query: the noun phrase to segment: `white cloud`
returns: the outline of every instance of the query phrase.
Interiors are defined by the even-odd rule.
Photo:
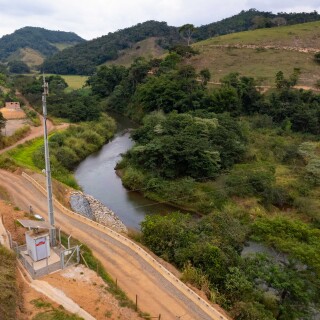
[[[33,0],[0,0],[0,36],[4,35],[24,26],[38,26],[53,30],[73,31],[87,39],[97,37],[148,20],[166,21],[170,25],[179,26],[189,22],[198,26],[220,20],[238,13],[242,10],[253,8],[260,10],[276,12],[283,11],[307,11],[320,10],[319,1],[311,0],[300,1],[292,0],[283,1],[275,0],[264,1],[256,0],[224,0],[223,4],[216,0],[145,0],[74,0],[57,0],[53,1]]]

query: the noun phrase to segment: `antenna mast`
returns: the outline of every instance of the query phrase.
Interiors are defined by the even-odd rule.
[[[48,144],[47,119],[47,115],[46,98],[48,94],[49,90],[48,89],[48,84],[45,80],[45,76],[43,75],[43,89],[42,99],[43,111],[44,133],[45,158],[46,181],[47,190],[48,212],[49,222],[52,227],[54,227],[55,220],[54,219],[53,205],[52,196],[52,192],[51,171],[50,167],[49,148]],[[51,246],[55,246],[56,244],[56,238],[55,229],[50,229],[50,238]]]

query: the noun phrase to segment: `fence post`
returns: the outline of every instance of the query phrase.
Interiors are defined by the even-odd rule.
[[[139,310],[138,309],[138,296],[136,293],[136,298],[135,307],[135,311]]]
[[[158,320],[162,319],[161,318],[161,314],[159,314]]]

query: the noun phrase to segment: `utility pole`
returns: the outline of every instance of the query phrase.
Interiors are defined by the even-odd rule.
[[[52,192],[51,171],[50,167],[49,148],[48,143],[47,120],[47,115],[46,98],[48,94],[48,84],[45,80],[45,76],[43,75],[43,89],[42,99],[43,111],[44,133],[45,158],[46,185],[47,189],[48,212],[49,222],[52,228],[50,231],[50,242],[52,247],[56,245],[56,237],[54,215],[53,209]]]

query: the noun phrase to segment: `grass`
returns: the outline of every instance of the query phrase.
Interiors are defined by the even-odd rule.
[[[0,144],[0,149],[1,149],[5,148],[14,144],[26,136],[30,131],[31,130],[29,125],[24,125],[24,126],[15,131],[13,135],[9,136],[6,136],[2,137]]]
[[[88,78],[88,76],[78,75],[60,75],[66,82],[68,84],[68,88],[66,88],[66,92],[70,92],[74,90],[81,89],[85,84]],[[53,75],[54,74],[45,74],[46,77]]]
[[[4,156],[0,157],[0,167],[5,168],[12,166],[12,160],[15,165],[32,170],[38,172],[41,170],[33,161],[33,153],[41,147],[42,147],[44,143],[42,137],[39,137],[16,147],[16,148],[8,152],[9,158]],[[79,188],[75,179],[72,173],[67,171],[66,169],[60,170],[62,168],[55,168],[51,160],[51,168],[52,176],[66,185],[70,186],[76,189]],[[50,133],[49,138],[54,134],[55,133]]]
[[[44,59],[43,55],[39,52],[30,48],[23,48],[15,52],[10,56],[8,60],[10,61],[17,60],[21,60],[27,64],[30,68],[40,65],[43,63]]]
[[[35,151],[42,146],[43,146],[43,138],[41,137],[42,138],[37,138],[27,142],[23,145],[19,145],[18,147],[11,151],[9,151],[9,154],[17,164],[18,165],[35,171],[39,171],[39,168],[37,168],[33,161],[33,157],[32,156]]]
[[[85,84],[88,78],[87,76],[75,75],[61,75],[67,83],[69,87],[69,89],[75,90],[77,89],[81,89]]]
[[[237,72],[242,75],[254,77],[262,85],[274,85],[275,74],[281,69],[288,77],[292,72],[294,68],[300,68],[301,74],[297,85],[312,86],[320,79],[320,68],[313,60],[314,53],[306,53],[281,49],[265,49],[259,48],[255,49],[228,47],[230,48],[216,47],[216,45],[239,45],[252,44],[263,47],[269,45],[280,47],[288,46],[293,47],[302,47],[319,48],[320,52],[320,22],[313,22],[304,24],[266,29],[260,29],[231,34],[212,38],[192,45],[201,53],[189,60],[199,71],[204,68],[208,68],[212,75],[212,81],[217,82],[224,76],[231,72]]]
[[[120,52],[120,56],[115,60],[107,62],[106,65],[111,64],[122,65],[128,67],[131,65],[136,58],[141,57],[148,59],[161,57],[165,52],[165,50],[158,46],[156,43],[157,38],[153,37],[138,42],[131,48],[126,49]]]
[[[78,316],[75,314],[71,314],[68,312],[64,310],[54,309],[48,311],[42,312],[33,317],[32,320],[83,320],[83,318]]]
[[[16,309],[18,298],[18,293],[16,281],[16,258],[14,254],[10,251],[0,245],[0,319],[12,320],[16,319]]]

